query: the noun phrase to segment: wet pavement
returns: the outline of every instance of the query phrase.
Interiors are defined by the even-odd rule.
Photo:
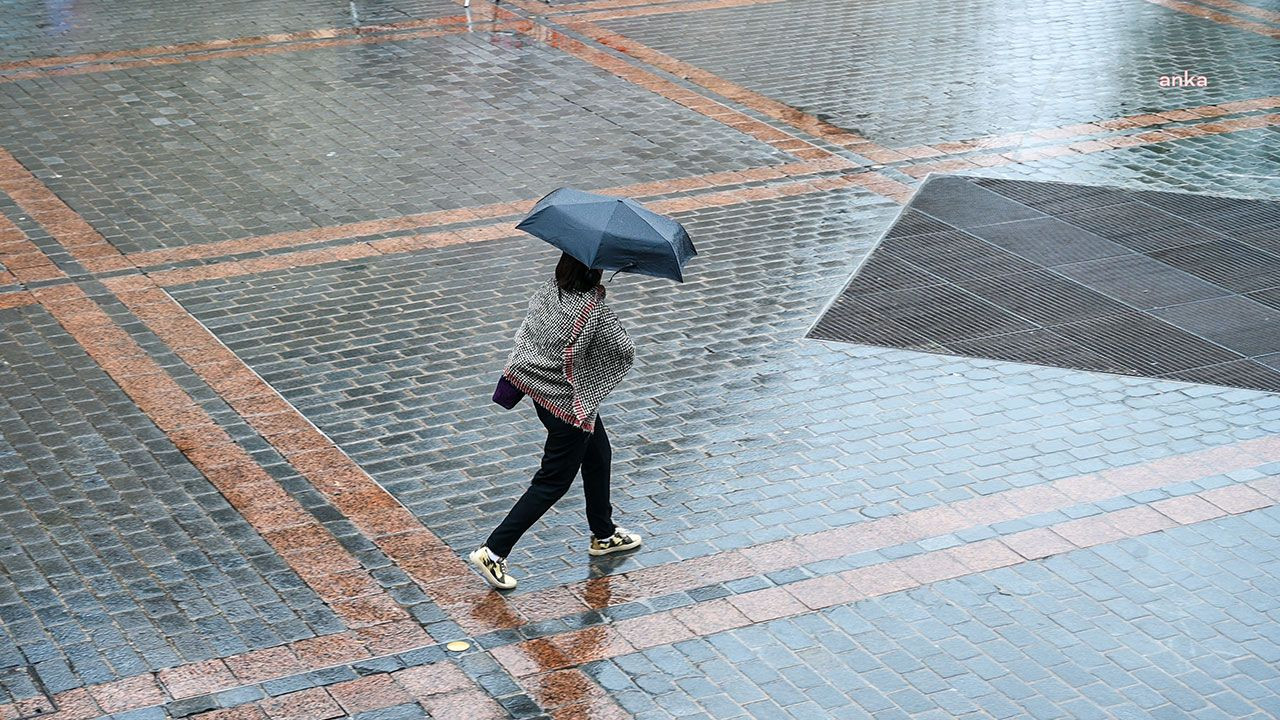
[[[1031,181],[1280,201],[1280,6],[1224,0],[970,5],[939,19],[935,6],[910,0],[861,4],[741,0],[430,3],[210,4],[180,14],[164,3],[20,3],[0,21],[0,378],[0,621],[0,718],[598,718],[1263,718],[1280,716],[1280,395],[1255,389],[1128,375],[806,337],[880,239],[928,231],[928,218],[901,210],[926,177],[1006,190]],[[500,597],[461,562],[528,483],[544,433],[527,402],[508,412],[488,401],[532,287],[550,272],[558,253],[512,228],[536,198],[560,184],[632,195],[687,225],[699,249],[683,284],[621,274],[609,284],[609,301],[638,345],[634,370],[600,409],[613,438],[615,515],[647,540],[640,553],[590,560],[576,490],[529,532],[510,558],[521,588]],[[1251,222],[1226,233],[1265,250],[1276,226]],[[1205,75],[1206,87],[1162,87],[1160,75]],[[1248,296],[1272,300],[1277,290],[1251,275]],[[903,320],[892,304],[863,322]],[[1244,293],[1232,274],[1202,280]],[[1107,215],[1083,223],[1105,242]]]

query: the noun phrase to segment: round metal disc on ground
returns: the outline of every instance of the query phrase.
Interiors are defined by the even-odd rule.
[[[446,646],[447,650],[455,652],[461,652],[469,649],[470,645],[468,642],[462,641],[454,641],[448,643]]]

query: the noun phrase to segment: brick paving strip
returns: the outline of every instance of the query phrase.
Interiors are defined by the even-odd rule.
[[[697,0],[676,4],[649,5],[641,7],[600,9],[571,16],[589,21],[593,21],[699,11],[777,3],[783,0]],[[531,4],[531,0],[521,0],[527,4]],[[573,10],[581,10],[585,8],[574,7]]]
[[[74,709],[113,706],[116,712],[162,703],[165,691],[175,699],[199,696],[269,677],[422,646],[433,641],[375,582],[343,547],[211,420],[159,366],[76,285],[62,284],[31,293],[85,349],[282,557],[352,629],[347,632],[303,640],[285,646],[170,669],[62,694],[59,705],[72,710],[55,716],[62,720],[78,717]],[[490,591],[451,548],[447,546],[186,311],[143,275],[105,279],[104,284],[346,517],[410,577],[464,630],[476,634],[520,626],[525,620],[498,594]],[[65,248],[91,248],[97,258],[115,251],[86,222],[6,153],[0,159],[0,169],[16,170],[0,181],[0,188]],[[626,717],[611,699],[597,691],[579,698],[561,697],[569,717],[584,707],[603,717]],[[584,674],[578,686],[599,689]]]
[[[274,720],[322,720],[406,705],[415,705],[438,718],[453,718],[472,720],[497,720],[508,717],[507,713],[455,665],[447,661],[392,672],[371,675],[322,687],[307,689],[233,707],[191,715],[192,720],[249,720],[270,718]]]
[[[507,222],[458,230],[384,239],[242,260],[233,260],[201,266],[149,272],[148,276],[161,288],[208,280],[243,276],[287,268],[294,268],[518,236]],[[901,171],[914,177],[923,177],[931,172],[953,172],[1028,161],[1061,155],[1088,154],[1141,145],[1152,145],[1193,137],[1200,137],[1280,125],[1280,114],[1210,121],[1164,130],[984,155],[950,159],[902,166]],[[776,186],[725,191],[647,203],[656,212],[668,213],[718,206],[857,185],[902,203],[910,197],[913,188],[874,171]],[[216,244],[221,248],[244,249],[255,248],[255,243],[277,244],[305,242],[308,237],[321,237],[328,229],[313,230]],[[88,259],[86,265],[102,266],[129,265],[128,260],[140,256],[169,259],[202,255],[205,251],[196,246],[168,251],[148,251],[110,260]]]
[[[1201,5],[1211,5],[1238,13],[1253,16],[1274,23],[1280,23],[1280,12],[1278,12],[1231,0],[1195,0]]]
[[[29,283],[64,278],[65,274],[33,243],[28,239],[24,232],[5,215],[0,212],[0,264],[7,268],[6,274],[11,278],[9,282]],[[8,170],[0,157],[0,176]],[[4,179],[0,179],[0,184],[4,183]]]
[[[1048,128],[948,142],[899,148],[894,150],[910,157],[920,159],[939,156],[954,155],[978,151],[1020,146],[1029,140],[1059,140],[1069,138],[1081,138],[1115,132],[1179,122],[1191,121],[1244,112],[1280,108],[1280,95],[1246,100],[1225,102],[1218,104],[1132,115],[1098,121],[1057,126]]]
[[[1256,33],[1274,39],[1280,39],[1280,28],[1270,26],[1246,20],[1198,5],[1180,0],[1144,0],[1146,1],[1173,10],[1234,27],[1243,30]],[[1222,7],[1222,3],[1215,3]]]
[[[43,306],[228,501],[351,630],[299,641],[287,646],[252,652],[235,658],[246,673],[275,672],[287,655],[304,665],[324,664],[385,651],[388,647],[420,645],[431,640],[346,549],[215,423],[159,365],[76,284],[65,284],[34,289],[30,294]],[[197,695],[240,684],[241,678],[225,660],[210,660],[97,686],[88,693],[101,704],[108,703],[122,710],[154,704],[166,692],[175,699]]]
[[[511,223],[506,222],[457,230],[389,238],[338,246],[292,252],[244,260],[233,260],[200,266],[148,272],[146,277],[158,287],[169,287],[201,281],[251,275],[278,269],[292,268],[385,255],[408,253],[434,248],[521,236]],[[765,187],[739,189],[648,203],[648,207],[661,214],[724,206],[850,187],[863,187],[892,197],[903,204],[912,192],[910,187],[876,173],[860,173],[853,175],[816,179]]]
[[[168,714],[206,720],[230,720],[244,718],[270,718],[274,720],[322,720],[406,704],[417,704],[439,718],[470,718],[474,720],[498,720],[509,715],[455,663],[445,660],[297,689],[295,685],[268,682],[273,679],[325,669],[343,670],[342,678],[358,674],[342,664],[315,664],[307,666],[281,648],[260,651],[259,661],[250,663],[241,656],[223,659],[236,675],[231,679],[225,668],[194,665],[174,669],[189,677],[180,694],[166,693],[150,674],[101,685],[67,691],[53,696],[59,712],[41,716],[53,720],[86,720],[106,714],[163,708]],[[0,705],[0,719],[18,716],[24,708],[20,705]]]
[[[703,69],[677,59],[629,38],[578,18],[563,20],[564,26],[603,45],[711,91],[782,123],[880,163],[908,160],[906,155],[880,146],[863,137],[734,83]]]
[[[181,261],[216,258],[408,230],[422,229],[483,220],[524,215],[538,198],[450,210],[446,210],[297,231],[277,233],[264,236],[137,252],[124,255],[130,266],[141,268]],[[639,198],[677,192],[703,190],[754,182],[784,179],[854,168],[853,162],[841,157],[832,158],[635,184],[594,190],[598,193]],[[107,266],[99,269],[106,270],[117,268]]]
[[[1064,155],[1087,154],[1137,146],[1156,145],[1181,139],[1203,137],[1262,128],[1280,126],[1280,113],[1265,115],[1255,115],[1223,120],[1215,120],[1140,133],[1014,150],[1003,153],[962,157],[901,167],[901,171],[913,177],[921,178],[932,172],[953,172],[1000,165],[1033,161]]]
[[[0,294],[0,309],[7,309],[36,304],[37,302],[33,296],[27,291],[17,291]]]
[[[832,152],[688,89],[610,54],[579,41],[547,26],[529,24],[518,29],[522,33],[650,91],[664,98],[717,121],[802,160],[824,159],[835,156]]]
[[[440,720],[500,720],[511,716],[451,662],[439,662],[432,665],[415,667],[286,694],[228,708],[191,715],[191,720],[319,720],[394,708],[408,710],[409,706],[424,709]],[[568,669],[528,678],[526,682],[539,706],[555,720],[627,720],[631,715],[619,707],[604,690],[579,669]]]
[[[178,55],[160,55],[116,62],[76,65],[0,74],[0,83],[54,76],[76,75],[107,72],[138,67],[146,67],[231,58],[253,57],[311,50],[382,43],[468,33],[467,25],[460,25],[455,27],[396,32],[347,38],[335,38],[235,49],[213,49],[208,51]],[[517,21],[510,23],[495,23],[490,28],[495,31],[519,31],[526,26],[532,24],[527,21]]]
[[[249,46],[291,43],[308,40],[321,40],[347,36],[415,29],[435,28],[464,24],[468,19],[464,16],[452,16],[442,18],[418,19],[386,24],[351,27],[314,29],[305,31],[228,39],[221,39],[120,50],[38,58],[0,63],[0,73],[37,68],[58,67],[88,63],[108,63],[124,59],[168,55],[182,55]]]
[[[1007,490],[950,504],[860,522],[820,532],[656,566],[564,586],[514,595],[510,601],[534,621],[543,621],[721,583],[946,535],[965,529],[1018,520],[1087,503],[1096,503],[1280,461],[1280,436],[1271,436],[1139,464]],[[973,545],[1001,542],[1018,547],[1052,537],[1045,529],[1034,529]],[[1057,525],[1068,533],[1097,524],[1094,516]],[[1207,499],[1226,498],[1249,491],[1227,487],[1201,493]],[[1139,506],[1111,514],[1115,517],[1150,515],[1145,507]],[[1188,503],[1180,497],[1151,503],[1156,509]],[[1267,493],[1276,488],[1280,477],[1261,482]]]
[[[507,0],[512,4],[537,16],[548,16],[581,13],[589,13],[627,11],[634,9],[654,11],[644,14],[664,14],[707,10],[723,7],[735,7],[745,5],[772,4],[783,0],[683,0],[654,3],[650,0],[591,0],[564,5],[549,5],[533,0]]]
[[[1269,477],[1017,533],[1004,538],[979,541],[788,584],[700,602],[693,605],[494,648],[491,654],[516,677],[536,675],[762,622],[805,613],[1060,554],[1226,516],[1266,508],[1280,503],[1280,477]],[[911,525],[927,526],[930,535],[965,524],[964,511],[953,506],[936,509],[931,517],[915,513]],[[759,566],[781,568],[802,560],[763,552]],[[828,534],[819,546],[843,554],[854,549]],[[1088,478],[1077,478],[1081,495],[1090,495]],[[1280,452],[1280,438],[1265,439],[1271,450]],[[1132,479],[1135,486],[1142,485],[1147,466]],[[806,538],[795,539],[796,552],[805,552]],[[714,574],[719,564],[707,563],[705,567]],[[739,553],[745,555],[769,546],[760,546]],[[899,519],[905,535],[913,531]],[[695,577],[696,582],[714,581]]]

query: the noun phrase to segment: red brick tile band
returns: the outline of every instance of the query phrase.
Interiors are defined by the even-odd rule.
[[[633,717],[618,705],[613,698],[582,671],[576,668],[554,671],[549,673],[522,678],[521,683],[537,703],[555,720],[626,720]]]
[[[167,65],[233,58],[253,57],[331,48],[375,44],[464,33],[469,32],[464,24],[458,27],[397,32],[348,38],[332,38],[244,48],[214,49],[202,52],[191,52],[180,55],[160,55],[106,62],[19,71],[0,75],[0,83],[56,76],[62,76],[109,72],[124,69]],[[499,24],[494,26],[493,30],[519,30],[522,22],[510,26]]]
[[[1280,461],[1280,436],[1257,439],[1084,476],[1071,477],[1039,485],[1013,489],[950,504],[852,524],[816,533],[599,578],[556,588],[514,595],[510,602],[533,621],[547,620],[703,586],[797,567],[806,564],[927,539],[964,529],[1024,518],[1036,514],[1065,509],[1078,504],[1099,502],[1183,482]]]
[[[1280,504],[1280,478],[1270,478],[1119,510],[996,539],[986,540],[784,585],[721,598],[650,615],[496,648],[491,652],[507,670],[518,677],[537,675],[630,653],[648,647],[682,641],[752,624],[811,612],[966,575],[985,572],[1081,548],[1085,548]]]
[[[1086,123],[1072,124],[1014,133],[902,148],[896,150],[915,158],[925,158],[959,154],[977,151],[1020,146],[1027,142],[1094,136],[1125,130],[1163,125],[1168,123],[1223,116],[1228,114],[1270,109],[1280,107],[1280,95],[1195,107],[1132,115]]]
[[[414,252],[426,249],[521,236],[512,223],[505,222],[456,230],[382,239],[339,246],[305,250],[245,260],[235,260],[194,267],[150,272],[148,276],[158,287],[169,287],[196,282],[257,274],[276,270],[386,255]],[[804,180],[764,187],[734,189],[646,203],[655,212],[668,213],[727,206],[749,202],[859,186],[903,203],[913,191],[910,187],[874,172],[865,172],[852,175]]]
[[[570,16],[577,20],[594,21],[666,14],[692,12],[765,4],[774,4],[783,0],[696,0],[692,2],[640,5],[634,2],[628,3],[631,7],[620,6],[613,8],[604,7]],[[561,10],[561,12],[570,12],[588,9],[578,6],[569,6],[570,10]],[[584,3],[582,5],[602,5],[605,3]]]
[[[534,25],[521,30],[526,34],[547,44],[683,106],[713,119],[803,160],[830,158],[834,154],[800,138],[662,78],[646,70],[545,26]]]
[[[0,147],[0,191],[6,194],[22,209],[26,212],[78,260],[97,271],[113,270],[132,267],[113,246],[33,175],[7,151]],[[0,243],[4,243],[6,238],[12,238],[13,225],[6,220],[6,225],[0,226]],[[25,252],[31,263],[39,263],[35,250]],[[44,263],[52,267],[52,262],[40,252]]]
[[[202,713],[191,717],[211,719],[258,718],[305,720],[311,718],[337,718],[409,703],[418,703],[421,708],[439,718],[499,719],[508,717],[506,712],[452,662],[442,661],[434,664],[414,667],[290,693],[231,708]],[[248,679],[227,673],[234,658],[184,666],[156,674],[148,674],[57,694],[54,699],[60,711],[40,716],[52,720],[80,720],[162,706],[174,700],[255,684],[272,677],[328,667],[320,665],[303,666],[293,657],[281,658],[283,672],[257,675]],[[26,706],[0,706],[0,718],[16,717],[18,710],[31,711],[30,702]]]
[[[58,67],[88,63],[103,64],[125,59],[167,55],[180,55],[251,46],[290,43],[306,40],[316,40],[410,29],[434,28],[463,24],[468,20],[465,16],[452,16],[443,18],[418,19],[388,24],[353,27],[312,29],[305,31],[228,39],[220,39],[102,52],[46,57],[0,63],[0,73],[37,68]]]
[[[23,291],[16,291],[14,292],[0,293],[0,309],[7,309],[36,304],[36,300],[29,292]]]
[[[1148,2],[1180,12],[1259,34],[1275,39],[1280,39],[1280,28],[1270,26],[1242,19],[1235,16],[1209,9],[1203,6],[1177,0],[1145,0]]]
[[[1233,0],[1195,0],[1200,4],[1213,6],[1229,10],[1238,14],[1250,15],[1272,23],[1280,23],[1280,12],[1269,10]]]
[[[256,237],[131,253],[125,257],[139,268],[179,261],[214,258],[362,237],[376,234],[436,227],[458,223],[520,215],[528,211],[538,198],[451,210],[446,210],[297,231],[286,232]],[[833,157],[827,159],[695,176],[600,189],[597,193],[640,198],[676,192],[708,189],[750,182],[788,178],[851,168],[854,164],[843,158]]]
[[[202,720],[226,720],[242,718],[267,718],[271,720],[322,720],[356,715],[395,706],[414,703],[433,717],[484,720],[497,720],[508,717],[508,713],[451,662],[441,662],[436,664],[377,674],[335,684],[290,693],[232,708],[197,714],[191,717]]]
[[[724,79],[710,72],[679,60],[622,35],[576,18],[565,23],[567,27],[588,37],[595,41],[695,84],[794,128],[867,157],[876,162],[891,162],[909,159],[905,155],[879,146],[863,137]]]
[[[34,243],[28,239],[24,232],[5,215],[0,212],[0,264],[7,268],[5,281],[23,283],[55,279],[67,277]],[[2,158],[0,158],[0,172],[4,172]],[[0,181],[0,188],[4,185],[4,181]],[[12,299],[8,302],[17,302]]]
[[[405,614],[328,531],[307,512],[228,435],[140,346],[76,285],[67,284],[35,289],[30,292],[139,407],[173,442],[235,508],[349,627],[361,627],[408,618]]]
[[[422,525],[420,521],[183,308],[145,276],[126,276],[103,281],[140,320],[167,344],[200,377],[352,523],[463,627],[474,633],[518,626],[523,620],[507,606],[501,597],[488,596],[482,583],[455,552]],[[390,612],[392,608],[379,605],[362,608],[371,614]]]
[[[1154,145],[1187,138],[1202,137],[1280,125],[1280,114],[1248,116],[1224,120],[1214,120],[1191,125],[1097,139],[1079,141],[1066,144],[1041,146],[988,155],[969,156],[902,167],[904,173],[919,178],[933,172],[953,172],[1013,163],[1026,162],[1064,155],[1087,154],[1129,147]]]

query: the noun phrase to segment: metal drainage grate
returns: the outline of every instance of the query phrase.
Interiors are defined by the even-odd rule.
[[[943,175],[930,177],[810,331],[807,337],[1280,392],[1280,202],[1090,186]]]
[[[31,666],[16,666],[0,669],[0,709],[4,710],[0,715],[15,720],[25,720],[50,716],[59,709]]]

